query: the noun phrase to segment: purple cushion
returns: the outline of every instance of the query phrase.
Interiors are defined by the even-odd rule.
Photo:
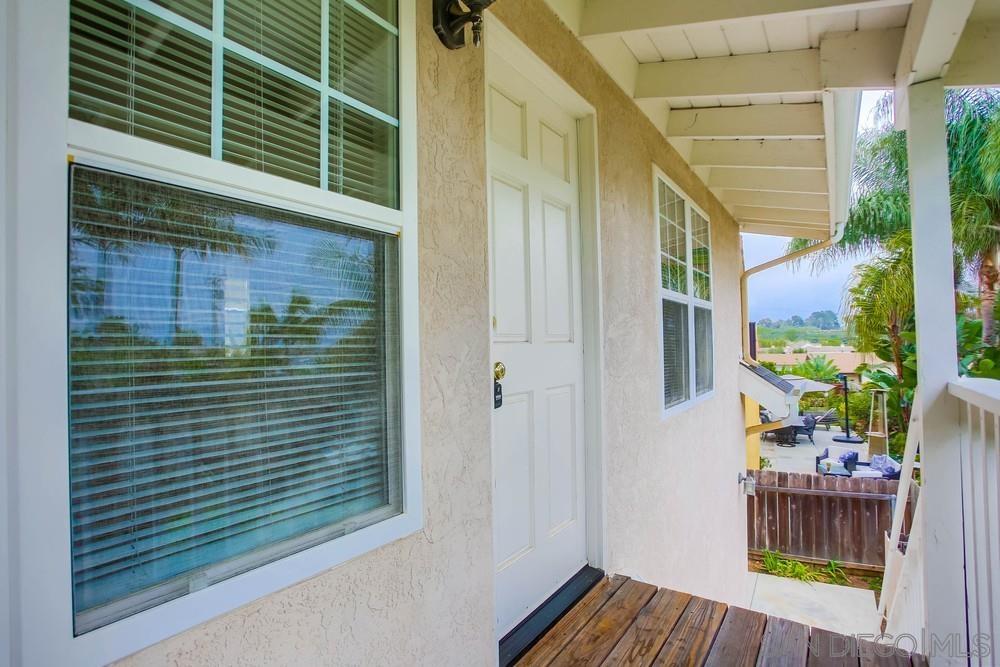
[[[857,463],[859,456],[858,452],[854,451],[849,451],[839,456],[839,461],[845,465],[849,462]]]

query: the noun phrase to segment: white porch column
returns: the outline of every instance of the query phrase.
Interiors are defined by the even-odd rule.
[[[924,537],[925,629],[935,637],[928,637],[925,649],[930,651],[936,638],[939,653],[965,651],[966,618],[959,410],[956,400],[948,394],[947,383],[957,378],[957,355],[952,240],[944,108],[944,90],[940,78],[910,86],[907,103],[909,119],[907,136],[913,244],[920,422],[923,429],[921,452],[923,486],[921,497]],[[965,660],[937,655],[933,664],[965,664]],[[941,643],[950,640],[946,650]]]

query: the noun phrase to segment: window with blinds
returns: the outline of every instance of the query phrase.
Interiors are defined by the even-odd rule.
[[[71,167],[69,296],[70,462],[73,600],[77,635],[271,561],[402,513],[397,237],[391,235],[82,166]]]
[[[392,208],[399,207],[398,128],[398,37],[396,0],[107,0],[71,0],[69,117]]]
[[[660,296],[662,304],[662,336],[664,409],[676,408],[698,396],[708,394],[714,387],[713,329],[710,222],[691,203],[662,178],[658,178],[654,195],[659,234]]]
[[[688,314],[686,305],[669,299],[663,299],[662,303],[664,408],[669,408],[684,402],[690,397],[689,384],[689,357]]]

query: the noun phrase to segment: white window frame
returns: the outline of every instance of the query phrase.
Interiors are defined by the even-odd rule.
[[[7,225],[12,227],[3,281],[16,286],[1,326],[10,333],[10,390],[6,395],[15,468],[12,475],[12,562],[8,580],[14,582],[12,647],[16,661],[26,664],[105,665],[241,606],[322,573],[335,566],[420,530],[423,524],[420,442],[419,326],[417,244],[416,38],[414,2],[399,2],[399,211],[68,118],[69,1],[5,0],[15,5],[14,39],[3,45],[12,65],[10,143],[5,166],[17,196],[9,201]],[[399,235],[400,241],[399,294],[403,503],[402,514],[272,562],[73,638],[68,445],[67,280],[68,160]]]
[[[688,396],[684,401],[667,407],[664,403],[662,382],[660,391],[661,417],[666,419],[714,397],[716,383],[715,325],[714,302],[715,293],[714,280],[714,247],[711,242],[712,220],[703,209],[694,203],[691,197],[660,169],[653,165],[653,221],[656,241],[655,264],[655,276],[658,297],[656,302],[659,352],[661,377],[665,359],[663,344],[663,302],[668,300],[686,305],[688,314],[688,371],[689,377]],[[687,295],[663,287],[661,274],[662,246],[659,219],[659,185],[661,181],[684,201],[684,221],[686,245],[685,254]],[[709,246],[710,252],[709,285],[712,301],[694,297],[692,252],[693,248],[692,225],[692,212],[696,212],[707,221],[709,228]],[[711,338],[713,351],[712,358],[712,388],[701,394],[697,394],[695,314],[695,307],[709,310],[712,314]]]

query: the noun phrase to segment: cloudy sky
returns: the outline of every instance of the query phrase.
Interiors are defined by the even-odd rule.
[[[844,289],[849,280],[854,266],[865,258],[847,260],[818,274],[813,273],[808,259],[796,267],[778,266],[751,277],[749,283],[749,297],[750,319],[754,321],[765,318],[786,319],[793,315],[807,316],[814,311],[831,310],[839,314]],[[745,261],[747,267],[751,267],[783,255],[789,239],[785,238],[743,233]],[[862,98],[860,124],[864,127],[871,125],[871,111],[881,92],[865,92]]]

